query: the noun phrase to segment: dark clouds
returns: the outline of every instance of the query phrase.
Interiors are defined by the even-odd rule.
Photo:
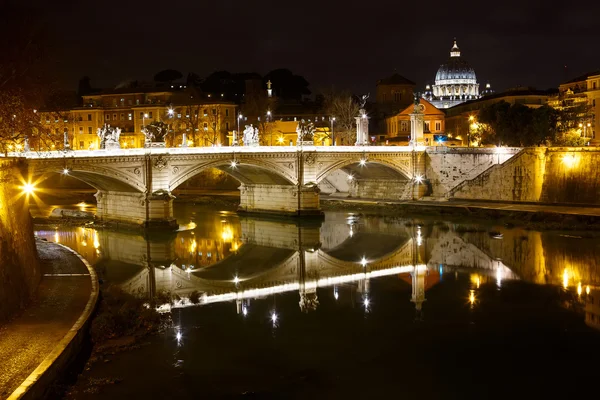
[[[360,91],[372,91],[376,80],[397,71],[422,86],[432,80],[438,67],[448,56],[453,36],[457,37],[463,55],[475,69],[480,83],[491,82],[495,88],[504,89],[517,85],[528,85],[543,88],[554,86],[565,79],[564,64],[569,77],[600,67],[598,16],[600,1],[583,1],[564,3],[525,1],[484,2],[480,1],[430,1],[410,2],[376,0],[316,1],[233,0],[217,1],[182,0],[174,2],[162,1],[105,0],[96,2],[72,0],[50,2],[43,11],[43,20],[50,32],[54,65],[61,81],[73,88],[81,75],[88,74],[95,85],[108,86],[128,78],[149,79],[158,70],[169,68],[206,75],[215,70],[267,72],[273,68],[286,67],[308,79],[314,89],[328,85]]]

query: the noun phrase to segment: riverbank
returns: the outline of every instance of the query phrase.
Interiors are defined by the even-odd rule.
[[[45,394],[53,382],[61,378],[68,364],[75,359],[84,341],[85,334],[98,298],[98,280],[92,267],[73,251],[58,244],[37,240],[36,245],[41,263],[43,277],[32,303],[17,317],[0,328],[0,398],[19,399],[40,398]]]
[[[600,207],[583,207],[559,205],[550,205],[500,202],[456,201],[439,202],[435,201],[390,201],[373,199],[327,198],[321,197],[321,208],[326,211],[337,211],[348,210],[364,212],[371,214],[403,217],[426,216],[441,216],[455,218],[491,221],[533,229],[548,230],[600,230]]]

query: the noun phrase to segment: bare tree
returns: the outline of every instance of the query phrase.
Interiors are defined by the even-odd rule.
[[[277,100],[273,97],[268,97],[265,92],[255,92],[246,98],[242,108],[242,113],[247,119],[246,121],[254,126],[258,127],[260,135],[260,140],[263,145],[272,145],[272,140],[274,115],[277,107]]]
[[[334,129],[336,141],[341,144],[352,144],[355,134],[355,119],[359,114],[359,106],[351,94],[347,92],[330,92],[325,95],[325,100],[324,107],[325,111],[331,118],[335,117],[335,124]]]
[[[212,145],[217,145],[222,143],[223,135],[223,111],[221,105],[213,105],[207,110],[208,112],[205,117],[207,126],[203,130],[203,136],[205,143]]]
[[[185,105],[176,111],[177,115],[173,117],[171,139],[171,146],[176,146],[175,142],[178,138],[180,141],[184,132],[187,136],[187,140],[191,140],[194,146],[198,146],[200,139],[199,130],[202,117],[203,107],[199,104],[190,104]]]

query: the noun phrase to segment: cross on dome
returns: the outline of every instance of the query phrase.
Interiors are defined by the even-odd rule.
[[[457,45],[456,38],[454,38],[454,41],[453,46],[451,50],[450,55],[452,57],[460,57],[460,51],[458,46]]]

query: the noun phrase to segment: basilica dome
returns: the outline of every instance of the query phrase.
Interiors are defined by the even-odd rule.
[[[480,98],[479,87],[474,70],[465,59],[461,57],[461,53],[456,41],[454,40],[449,59],[439,67],[435,77],[435,83],[432,88],[428,88],[424,97],[438,108],[448,108],[468,100]]]
[[[460,52],[455,39],[449,58],[446,63],[442,64],[438,70],[435,79],[436,85],[447,83],[469,83],[476,84],[476,75],[474,70],[465,59],[460,56]],[[454,82],[444,82],[444,81],[452,80]]]

